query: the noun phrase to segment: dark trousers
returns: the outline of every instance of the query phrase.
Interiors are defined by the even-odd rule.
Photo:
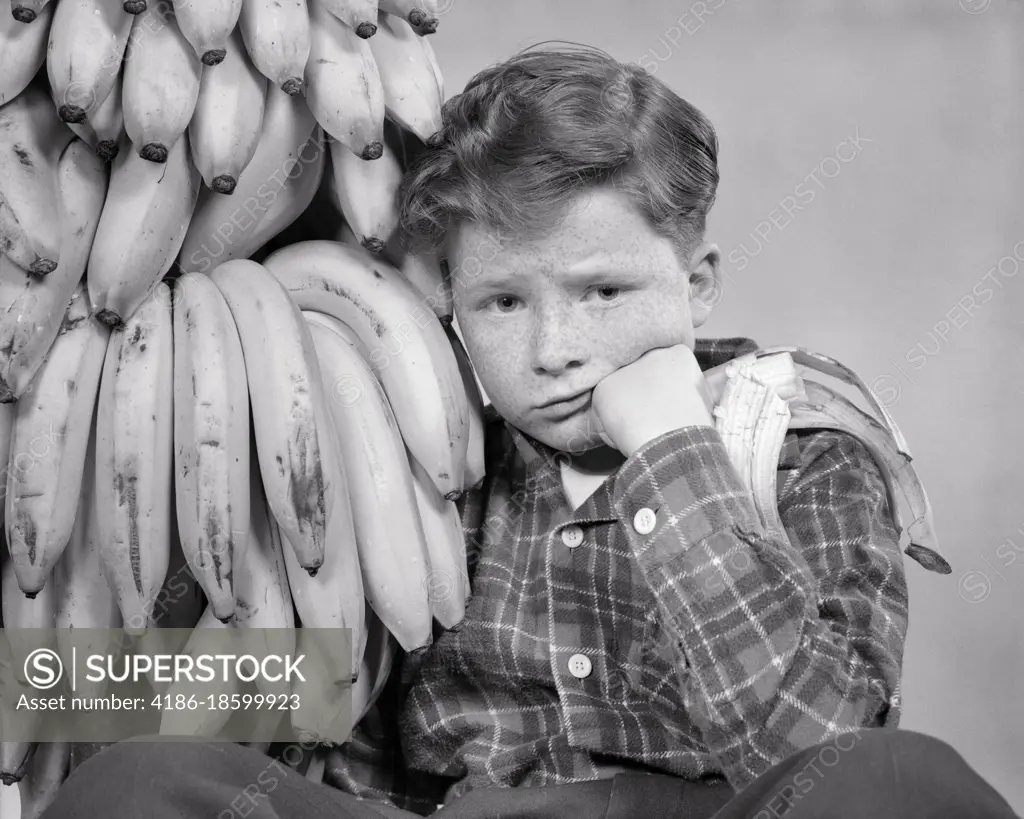
[[[485,788],[473,790],[431,815],[440,819],[725,819],[882,819],[889,817],[977,819],[1018,819],[1005,800],[946,743],[917,732],[874,729],[844,735],[798,753],[771,768],[738,794],[726,786],[715,787],[663,775],[619,774],[615,778],[565,785],[522,788]],[[375,802],[362,801],[324,784],[314,782],[279,761],[250,748],[224,743],[132,742],[109,746],[75,769],[42,819],[335,819],[413,819],[416,815]]]

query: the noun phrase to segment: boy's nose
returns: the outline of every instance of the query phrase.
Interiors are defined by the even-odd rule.
[[[556,375],[570,368],[582,366],[590,358],[582,335],[574,323],[560,310],[539,318],[535,323],[533,335],[532,366],[535,373]]]

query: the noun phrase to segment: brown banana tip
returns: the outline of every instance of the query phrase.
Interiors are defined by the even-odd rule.
[[[119,151],[119,147],[116,141],[112,140],[103,140],[98,142],[95,148],[96,154],[105,162],[112,162],[116,157]]]
[[[23,774],[19,774],[5,772],[0,775],[0,779],[4,786],[10,786],[20,782],[23,777]]]
[[[303,93],[304,87],[302,79],[293,77],[288,79],[283,82],[281,88],[287,94],[291,96],[296,96]]]
[[[38,592],[24,592],[24,595],[27,599],[32,600],[36,599]]]
[[[414,27],[418,34],[422,36],[430,35],[436,33],[439,23],[439,19],[435,17],[431,17],[418,27]]]
[[[12,6],[12,17],[18,22],[26,24],[32,23],[37,18],[37,13],[31,9],[19,6]]]
[[[375,160],[380,158],[383,153],[383,144],[379,141],[373,141],[365,146],[360,156],[364,160]]]
[[[427,19],[427,15],[425,11],[417,8],[410,11],[407,16],[408,23],[414,27],[421,27]]]
[[[124,0],[123,5],[124,11],[130,14],[137,15],[143,13],[147,8],[147,4],[146,0]]]
[[[124,319],[115,311],[109,308],[105,308],[95,313],[95,318],[103,324],[112,329],[118,329],[124,325]]]
[[[234,619],[234,613],[225,617],[218,617],[219,621],[226,625],[231,623]]]
[[[381,253],[385,248],[385,244],[381,239],[374,237],[366,237],[361,242],[362,247],[372,253]]]
[[[454,317],[449,315],[444,315],[439,317],[439,320],[443,328],[444,327],[450,327],[453,323]]]
[[[231,174],[224,174],[214,178],[211,183],[211,187],[214,192],[222,194],[229,195],[233,193],[237,184],[237,180]]]
[[[226,49],[221,48],[219,49],[211,49],[204,53],[201,58],[202,63],[207,66],[214,66],[220,64],[226,58]]]
[[[355,29],[357,36],[363,39],[368,39],[373,36],[374,36],[377,31],[377,25],[370,22],[361,22]]]
[[[319,572],[320,566],[305,569],[311,578],[315,578]]]
[[[168,150],[166,146],[161,143],[152,142],[142,146],[139,152],[140,157],[145,160],[156,163],[166,163],[168,155]]]
[[[445,494],[446,500],[454,502],[458,500],[463,494],[463,490],[457,489],[449,492]]]
[[[72,125],[77,125],[81,122],[85,122],[85,109],[78,105],[62,105],[57,110],[57,114],[64,122],[68,122]]]
[[[58,265],[56,261],[44,258],[37,258],[29,268],[29,272],[38,276],[45,276],[54,271]]]

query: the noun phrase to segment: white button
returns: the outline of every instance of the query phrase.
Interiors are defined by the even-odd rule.
[[[581,544],[583,540],[583,532],[580,526],[574,524],[565,527],[562,531],[561,536],[564,545],[571,549],[575,548]]]
[[[587,656],[580,654],[576,654],[569,658],[568,665],[569,671],[574,677],[582,679],[590,675],[592,668],[591,660]]]
[[[655,512],[646,507],[641,509],[635,514],[633,522],[634,527],[637,532],[642,535],[649,534],[655,527],[657,521]]]

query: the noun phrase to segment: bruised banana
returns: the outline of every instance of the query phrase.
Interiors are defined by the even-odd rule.
[[[358,554],[366,600],[408,653],[430,644],[432,637],[431,609],[426,587],[431,566],[428,547],[417,509],[417,501],[404,442],[382,386],[370,370],[362,343],[349,329],[331,317],[305,315],[310,326],[345,467],[351,497]]]
[[[229,304],[242,344],[259,465],[268,504],[303,569],[314,576],[324,562],[325,533],[332,511],[333,493],[327,484],[322,462],[325,448],[331,445],[318,423],[327,417],[321,380],[309,327],[285,287],[260,264],[239,258],[218,266],[210,276]]]
[[[36,275],[47,275],[58,266],[61,241],[59,221],[53,217],[59,212],[58,169],[60,155],[75,136],[55,115],[50,98],[37,79],[12,101],[0,108],[0,251],[21,267]]]
[[[242,346],[230,307],[218,288],[206,275],[189,274],[174,281],[174,456],[176,513],[183,551],[196,578],[206,595],[215,617],[228,623],[235,613],[235,596],[232,586],[233,568],[243,558],[248,539],[249,511],[249,397]]]
[[[267,654],[291,655],[295,650],[294,610],[285,561],[285,547],[278,527],[269,514],[257,460],[254,451],[249,460],[249,541],[244,553],[236,562],[233,572],[233,587],[236,601],[234,625],[238,628],[274,630],[262,633]],[[288,687],[285,681],[271,681],[261,675],[254,682],[264,695],[287,695]]]
[[[240,176],[233,194],[228,197],[203,186],[180,252],[180,266],[184,272],[206,273],[221,263],[240,258],[247,259],[307,211],[322,181],[327,152],[322,133],[302,96],[290,96],[277,87],[269,87],[262,132],[255,154]]]
[[[0,394],[0,402],[13,400],[24,394],[56,337],[76,288],[82,279],[106,195],[108,172],[102,161],[80,140],[72,140],[59,158],[57,177],[62,230],[60,262],[50,274],[41,278],[30,275],[5,257],[0,258]]]
[[[168,285],[161,283],[123,327],[113,332],[106,353],[100,390],[96,451],[96,515],[105,570],[116,596],[126,632],[139,635],[153,624],[155,602],[167,576],[173,509],[173,349],[171,297]]]
[[[29,391],[17,403],[11,443],[11,458],[7,475],[5,519],[7,538],[21,590],[31,598],[43,588],[70,537],[82,485],[86,453],[109,330],[89,316],[84,287],[80,284],[56,338],[34,378]]]
[[[166,163],[160,164],[145,160],[132,150],[123,150],[114,163],[108,192],[88,263],[87,278],[90,303],[98,318],[110,327],[119,327],[130,318],[172,266],[185,235],[195,207],[201,183],[199,173],[191,163],[187,135],[183,134],[170,150]]]
[[[274,252],[263,262],[266,269],[283,284],[292,301],[301,309],[325,313],[352,327],[369,352],[369,363],[381,381],[393,409],[406,444],[442,494],[452,500],[462,494],[468,438],[467,399],[455,355],[436,316],[421,304],[422,298],[398,271],[359,248],[332,241],[302,241]]]
[[[96,431],[94,418],[87,451],[85,473],[90,478],[83,483],[71,537],[54,570],[54,579],[56,599],[56,621],[58,650],[67,668],[73,661],[73,648],[88,654],[107,654],[112,649],[107,640],[92,635],[89,629],[108,630],[121,628],[121,617],[115,596],[107,580],[101,556],[95,493],[95,455]],[[105,683],[95,682],[85,676],[78,679],[75,694],[86,700],[104,695]]]

